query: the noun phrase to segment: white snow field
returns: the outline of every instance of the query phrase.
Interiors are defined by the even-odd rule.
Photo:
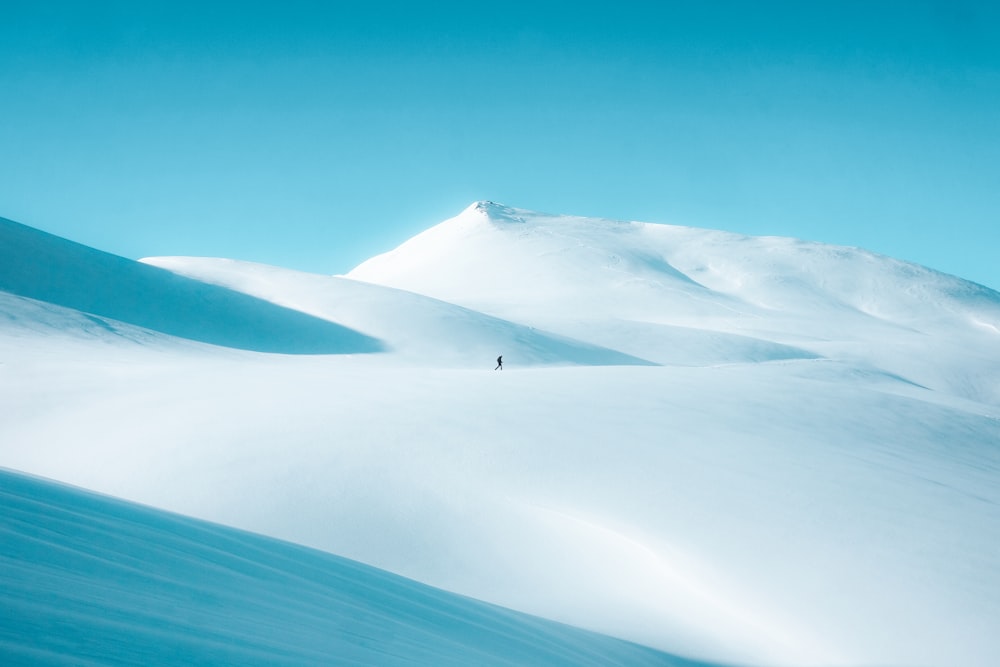
[[[290,665],[295,664],[388,665],[608,665],[612,664],[698,666],[639,646],[465,599],[330,554],[120,501],[0,469],[0,507],[3,513],[3,618],[0,624],[0,651],[5,665],[160,664]]]
[[[21,263],[0,275],[0,466],[329,552],[458,594],[698,660],[738,665],[987,667],[1000,657],[1000,322],[1000,294],[971,282],[858,249],[661,225],[546,215],[481,202],[343,276],[323,276],[223,259],[158,257],[134,263],[16,227],[0,227],[0,255]],[[212,336],[173,327],[173,319],[194,322],[234,294],[248,298],[211,323]],[[87,280],[88,291],[106,294],[100,313],[71,298],[73,282]],[[268,310],[268,326],[254,327],[254,309]],[[142,290],[122,288],[142,274]],[[23,275],[46,275],[41,288]]]

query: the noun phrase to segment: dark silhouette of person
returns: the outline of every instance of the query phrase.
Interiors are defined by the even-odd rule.
[[[493,370],[497,370],[497,369],[501,370],[503,369],[502,362],[502,355],[499,355],[497,359],[497,367]]]

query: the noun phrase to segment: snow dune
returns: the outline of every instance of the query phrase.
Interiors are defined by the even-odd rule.
[[[173,257],[155,257],[140,261],[194,279],[252,295],[263,300],[336,322],[379,339],[393,350],[396,363],[405,362],[436,366],[482,366],[506,350],[516,350],[517,364],[522,367],[544,365],[654,365],[650,362],[618,351],[553,334],[414,293],[333,276],[316,275],[270,266],[224,259]]]
[[[452,592],[696,659],[743,665],[992,667],[1000,650],[1000,448],[1000,295],[981,286],[862,250],[677,227],[541,214],[482,202],[343,276],[319,276],[229,260],[157,257],[139,265],[154,282],[182,280],[324,322],[378,341],[379,354],[273,355],[177,341],[130,323],[127,336],[111,334],[63,295],[74,275],[110,262],[102,253],[70,256],[71,276],[61,280],[49,261],[35,301],[13,288],[0,298],[0,405],[0,465],[337,554]],[[187,298],[160,286],[148,293],[179,307]],[[500,352],[509,366],[503,373],[490,371]]]
[[[114,334],[122,323],[182,338],[223,346],[256,351],[302,354],[368,353],[384,349],[379,341],[342,326],[230,290],[188,279],[169,272],[89,248],[4,219],[0,218],[0,291],[88,313],[90,322]],[[6,312],[7,321],[25,319],[12,309]],[[56,329],[75,330],[72,326],[62,327],[49,317]],[[135,331],[129,326],[122,334],[130,338]],[[27,327],[35,327],[29,316]],[[21,308],[33,308],[20,303]]]
[[[710,667],[632,644],[467,599],[342,558],[260,536],[124,502],[0,469],[0,529],[4,546],[0,554],[4,583],[0,591],[0,652],[4,665],[142,664],[339,665],[612,665]]]

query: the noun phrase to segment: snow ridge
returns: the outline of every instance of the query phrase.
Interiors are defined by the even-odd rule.
[[[757,348],[776,345],[774,359],[792,357],[841,359],[903,377],[914,383],[978,401],[1000,404],[1000,387],[990,379],[1000,375],[1000,342],[994,334],[1000,327],[1000,294],[985,287],[917,265],[858,249],[775,237],[754,237],[668,225],[542,214],[479,201],[458,215],[365,262],[346,274],[349,278],[411,291],[661,363],[686,363],[672,351],[691,339],[729,335],[733,341],[755,340]],[[733,362],[739,355],[717,355],[716,360],[696,355],[693,363]],[[513,219],[519,224],[494,224]]]
[[[519,214],[519,210],[491,201],[480,201],[474,203],[467,208],[466,211],[474,211],[489,220],[496,223],[509,223],[526,224],[526,218]]]
[[[258,299],[246,294],[191,280],[163,270],[109,254],[0,218],[0,291],[97,316],[102,323],[110,320],[181,338],[222,346],[254,351],[301,354],[372,353],[383,349],[382,342],[351,329]],[[114,334],[118,324],[107,324],[108,332]],[[15,308],[16,302],[7,300],[8,307]],[[12,312],[10,318],[25,319]],[[50,320],[57,330],[59,325]]]

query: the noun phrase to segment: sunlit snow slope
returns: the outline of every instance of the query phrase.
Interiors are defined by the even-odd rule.
[[[0,566],[4,583],[0,590],[0,657],[5,666],[107,664],[160,665],[456,665],[594,665],[633,665],[694,667],[698,665],[637,646],[466,599],[322,552],[116,500],[0,469]]]
[[[378,354],[274,355],[178,341],[131,318],[110,321],[58,296],[94,262],[108,266],[102,254],[66,256],[35,257],[31,266],[46,267],[45,291],[0,293],[0,465],[339,554],[443,589],[699,659],[756,665],[994,667],[1000,643],[1000,294],[961,279],[857,249],[669,226],[539,214],[482,202],[344,276],[321,276],[227,260],[158,257],[134,266],[173,277],[337,326],[378,343]],[[188,297],[173,291],[170,312],[181,312]],[[163,295],[162,286],[150,286],[151,309]],[[492,372],[496,355],[504,354],[505,371]]]
[[[384,342],[395,354],[394,361],[439,366],[480,366],[505,350],[516,350],[517,363],[522,366],[575,364],[588,365],[655,365],[650,362],[603,347],[552,334],[442,301],[395,289],[351,280],[341,277],[310,274],[270,266],[224,259],[172,257],[157,257],[141,261],[195,279],[253,295],[264,300],[336,322],[373,336]]]
[[[79,333],[69,321],[80,317],[51,307],[41,323],[32,316],[38,313],[38,306],[10,298],[15,295],[85,313],[91,327],[97,326],[111,333],[134,339],[134,326],[174,336],[229,347],[258,351],[308,354],[374,352],[383,349],[380,342],[348,328],[236,292],[188,279],[163,270],[103,252],[0,218],[0,294],[4,293],[4,323],[38,331],[40,323],[51,329]]]
[[[658,362],[683,365],[812,357],[834,358],[896,374],[912,382],[965,397],[999,404],[1000,396],[1000,294],[985,287],[922,267],[857,249],[772,237],[746,237],[729,233],[667,225],[541,214],[479,201],[454,218],[425,231],[394,250],[367,261],[349,273],[348,277],[405,289],[603,345]]]

